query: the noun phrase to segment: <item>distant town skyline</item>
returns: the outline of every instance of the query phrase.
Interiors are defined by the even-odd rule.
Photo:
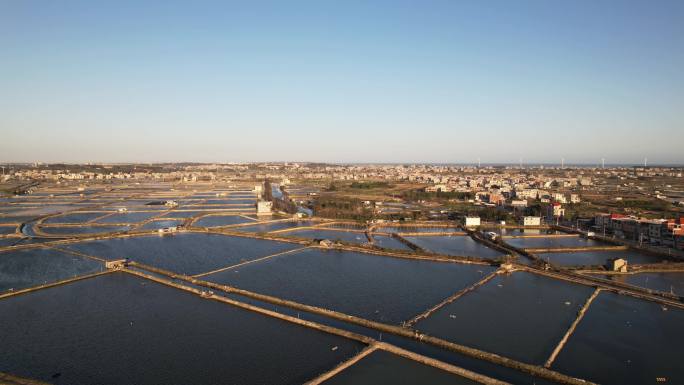
[[[517,2],[433,1],[257,2],[89,2],[83,1],[51,2],[29,1],[0,3],[0,162],[84,163],[289,161],[347,163],[478,163],[540,164],[601,164],[644,164],[683,164],[684,122],[684,1],[525,1]]]

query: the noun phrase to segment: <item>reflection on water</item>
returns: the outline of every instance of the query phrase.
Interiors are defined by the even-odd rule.
[[[551,368],[606,385],[647,384],[657,383],[656,378],[661,377],[665,379],[667,384],[684,384],[684,368],[681,364],[681,345],[684,340],[684,310],[672,307],[664,308],[659,304],[609,292],[602,292],[593,303]]]
[[[0,350],[0,372],[8,372],[57,384],[137,384],[141,385],[176,384],[295,384],[302,383],[330,369],[363,348],[361,344],[344,338],[316,331],[214,301],[205,300],[190,294],[122,273],[116,273],[0,301],[0,340],[4,346]]]
[[[232,285],[257,292],[272,295],[368,318],[379,321],[397,324],[418,314],[459,290],[477,281],[494,268],[488,266],[472,265],[403,259],[349,252],[308,249],[303,251],[284,255],[204,277],[208,281]]]

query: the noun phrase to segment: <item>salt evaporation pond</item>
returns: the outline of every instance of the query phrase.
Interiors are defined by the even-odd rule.
[[[23,250],[0,252],[0,293],[11,289],[16,290],[58,281],[103,270],[105,265],[95,260],[77,256],[50,249],[39,248]]]
[[[368,243],[368,239],[364,232],[353,232],[337,230],[313,229],[304,229],[300,230],[293,230],[280,235],[302,238],[315,239],[326,239],[334,241],[338,241],[361,244]]]
[[[98,223],[138,223],[158,215],[160,214],[157,212],[129,212],[125,213],[119,213],[109,216],[103,218],[96,221]]]
[[[177,233],[177,234],[161,236],[159,235],[136,237],[116,238],[72,244],[67,248],[108,259],[116,259],[129,258],[134,261],[182,274],[193,275],[224,267],[265,256],[302,247],[301,245],[267,240],[237,237],[214,234],[192,233]]]
[[[633,249],[626,250],[606,250],[588,251],[566,252],[539,253],[538,256],[545,261],[549,261],[552,264],[562,266],[588,266],[605,265],[608,259],[615,258],[622,258],[627,260],[631,264],[644,264],[657,263],[663,260],[660,257]]]
[[[455,256],[469,256],[487,259],[495,259],[505,255],[499,251],[488,247],[474,240],[468,236],[409,236],[411,237],[403,237],[410,242],[428,251],[440,254]]]
[[[590,239],[583,238],[578,236],[573,236],[571,237],[545,237],[523,238],[516,238],[504,239],[504,241],[512,246],[519,248],[577,248],[584,247],[607,246],[611,246],[608,244]]]
[[[359,384],[388,385],[402,384],[407,385],[422,385],[426,384],[437,385],[476,385],[480,383],[450,373],[385,351],[375,351],[358,362],[323,383],[327,385],[355,385]]]
[[[77,212],[73,213],[69,213],[48,218],[42,222],[47,224],[60,223],[64,223],[71,224],[80,223],[84,223],[97,218],[103,216],[107,214],[106,212],[84,212],[82,213]]]
[[[247,232],[262,233],[293,228],[302,227],[308,227],[314,225],[315,223],[311,221],[279,221],[281,222],[265,223],[258,223],[258,222],[253,225],[249,225],[238,227],[231,230],[242,232]],[[285,235],[289,233],[284,233],[281,235]]]
[[[460,232],[460,230],[454,227],[425,227],[403,226],[405,227],[397,226],[391,227],[376,227],[373,232],[394,233],[439,233],[456,232]]]
[[[163,228],[174,227],[182,224],[184,222],[181,220],[167,219],[169,220],[154,220],[147,223],[140,227],[141,230],[157,230]]]
[[[205,211],[174,211],[176,210],[168,212],[159,218],[178,218],[183,219],[193,217],[202,214],[206,214],[209,212]]]
[[[662,292],[675,294],[680,296],[684,295],[684,273],[680,272],[664,273],[659,272],[655,273],[639,273],[631,274],[609,275],[600,276],[603,278],[615,281]]]
[[[502,236],[512,236],[535,235],[546,235],[561,234],[558,231],[550,229],[537,229],[515,228],[501,228],[497,227],[495,228],[483,228],[482,231],[485,232],[493,232]]]
[[[525,362],[541,364],[546,360],[574,320],[576,315],[592,292],[593,288],[550,278],[527,272],[517,272],[510,274],[498,275],[482,286],[440,309],[415,325],[416,329],[431,335],[462,344],[499,354]]]
[[[495,268],[487,266],[439,262],[398,258],[344,251],[307,249],[302,251],[283,255],[203,277],[206,280],[295,301],[387,323],[397,324],[409,319],[461,289],[479,280]]]
[[[667,384],[684,384],[684,367],[681,362],[681,350],[684,339],[684,310],[672,307],[664,308],[659,304],[609,292],[602,292],[592,304],[554,363],[552,369],[575,376],[606,385],[649,384],[658,384],[657,377],[664,378]]]
[[[374,243],[375,246],[378,246],[383,248],[400,250],[407,251],[411,251],[412,249],[397,239],[387,236],[373,235]]]
[[[0,354],[0,371],[57,384],[136,384],[140,385],[177,384],[299,384],[331,369],[364,348],[361,343],[296,325],[191,294],[123,273],[114,273],[66,285],[0,300],[0,340],[4,342]]]
[[[256,221],[237,215],[212,215],[201,218],[192,225],[202,227],[215,227],[249,223],[253,223]]]
[[[41,227],[41,231],[47,234],[54,235],[72,235],[93,234],[97,234],[117,232],[126,231],[131,228],[128,226],[112,226],[108,225],[100,226],[90,226],[87,225],[83,226],[67,226],[62,227],[58,226],[50,227]]]

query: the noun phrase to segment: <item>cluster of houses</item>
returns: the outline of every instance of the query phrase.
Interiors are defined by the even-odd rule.
[[[654,245],[659,245],[684,250],[684,218],[672,219],[650,219],[640,218],[618,214],[601,214],[594,217],[593,229],[599,234],[612,235],[618,238],[631,240]]]

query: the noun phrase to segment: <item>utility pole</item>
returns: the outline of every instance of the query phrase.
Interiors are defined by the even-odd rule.
[[[645,157],[644,160],[644,168],[647,168],[647,157]]]

